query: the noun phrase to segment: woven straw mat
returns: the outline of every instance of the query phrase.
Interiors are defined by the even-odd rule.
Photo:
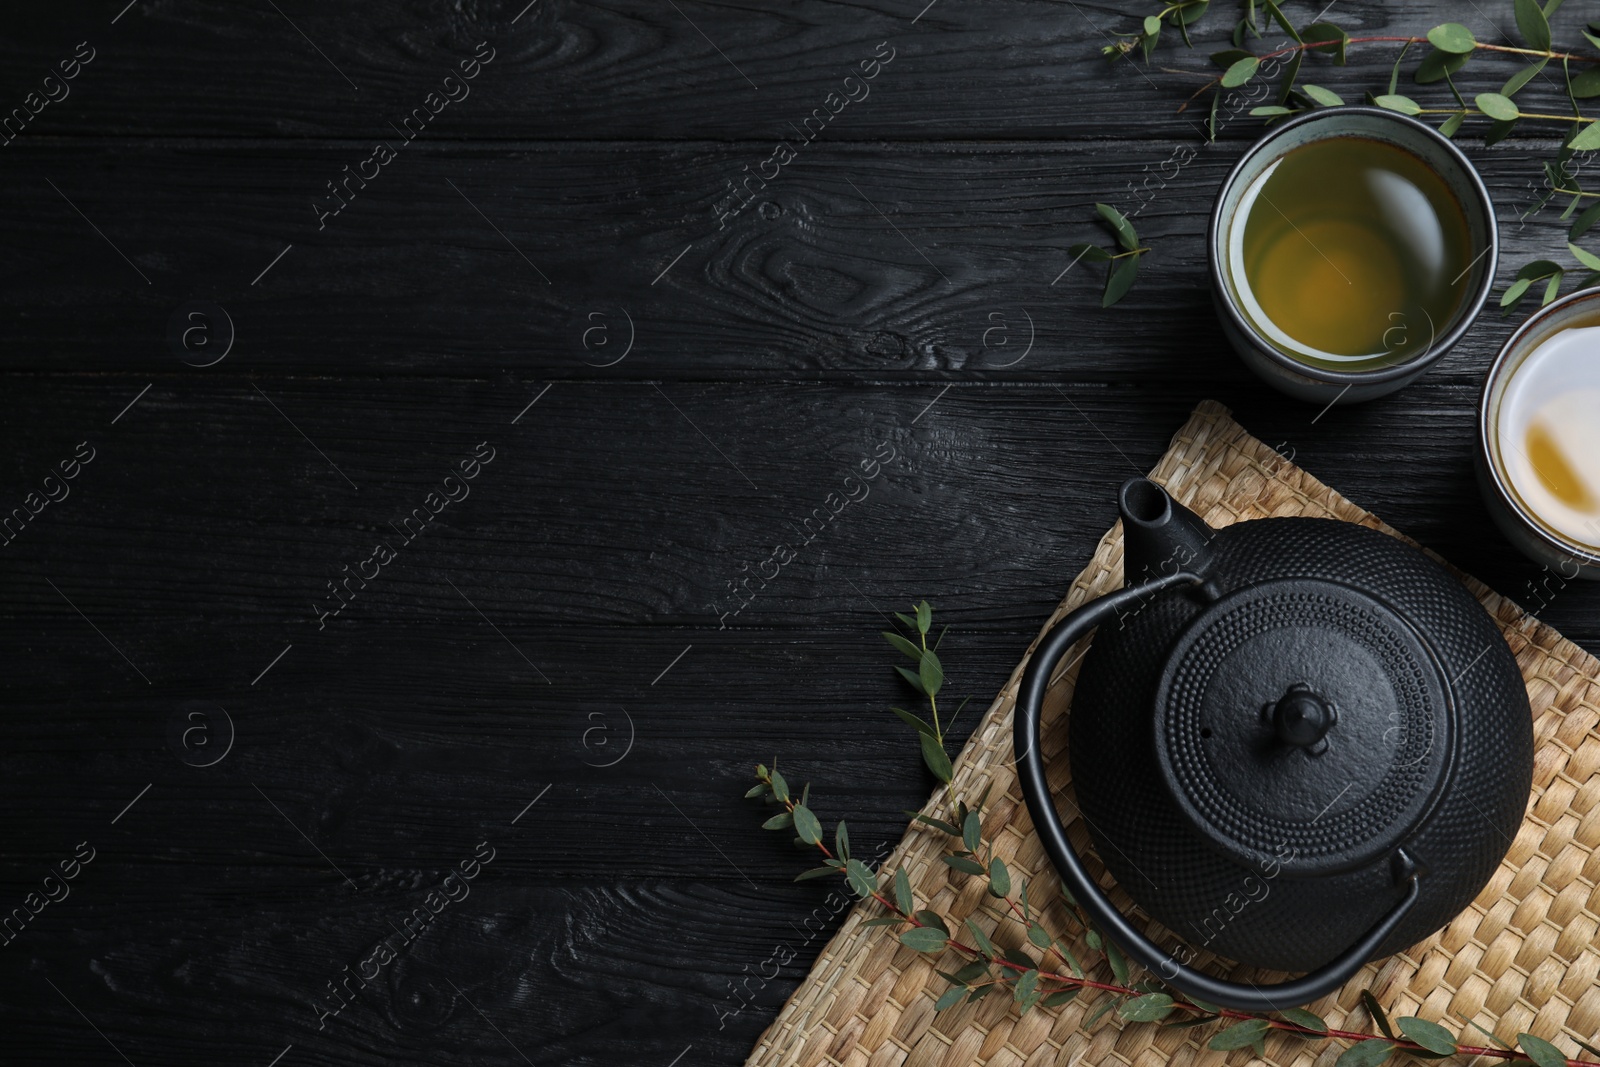
[[[1358,992],[1370,987],[1391,1015],[1416,1015],[1442,1023],[1472,1045],[1471,1020],[1508,1041],[1524,1030],[1554,1040],[1570,1054],[1600,1028],[1600,993],[1594,937],[1600,921],[1600,778],[1600,662],[1480,583],[1462,578],[1501,625],[1527,682],[1536,739],[1534,788],[1523,826],[1500,869],[1474,903],[1443,930],[1404,953],[1368,964],[1344,989],[1310,1006],[1335,1028],[1372,1031]],[[856,905],[748,1059],[748,1067],[839,1065],[846,1067],[1041,1067],[1048,1064],[1131,1065],[1249,1064],[1255,1057],[1249,1048],[1224,1054],[1204,1048],[1213,1027],[1173,1029],[1104,1014],[1086,1034],[1081,1024],[1099,1005],[1087,994],[1062,1007],[1019,1016],[1011,996],[998,993],[935,1014],[934,1001],[949,986],[933,969],[954,970],[960,959],[949,951],[938,960],[899,945],[887,930],[861,925],[883,910],[870,901]],[[1214,527],[1266,516],[1330,516],[1401,536],[1242,430],[1223,407],[1201,403],[1150,475]],[[1025,658],[992,703],[955,765],[956,794],[971,800],[990,789],[983,832],[1013,873],[1030,881],[1032,902],[1050,901],[1042,921],[1048,930],[1067,931],[1057,878],[1034,835],[1012,762],[1012,711]],[[985,909],[985,880],[957,873],[939,862],[950,840],[937,830],[913,823],[882,869],[906,866],[919,905],[943,915],[953,930],[973,915],[1001,948],[1024,945],[1024,929],[1014,918],[999,922]],[[1046,630],[1072,609],[1121,585],[1121,526],[1112,527],[1045,626]],[[1044,748],[1054,791],[1069,786],[1065,717],[1076,675],[1070,670],[1054,684],[1044,712]],[[1279,1067],[1331,1067],[1343,1045],[1274,1033],[1266,1042],[1266,1063]],[[1214,972],[1258,980],[1262,975],[1200,954],[1196,964]],[[1081,852],[1090,842],[1076,821],[1068,826]],[[1071,947],[1078,958],[1099,957],[1080,943]],[[1125,911],[1133,905],[1119,889],[1111,895]],[[1090,977],[1111,981],[1103,962]],[[941,792],[923,810],[937,816]]]

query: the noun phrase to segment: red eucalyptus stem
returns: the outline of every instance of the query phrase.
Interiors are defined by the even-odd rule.
[[[1377,1034],[1331,1028],[1323,1032],[1284,1020],[1223,1008],[1215,1012],[1219,1017],[1240,1020],[1264,1019],[1270,1029],[1316,1038],[1336,1039],[1358,1042],[1382,1037]],[[1120,995],[1142,995],[1145,991],[1120,985],[1041,970],[1038,979],[1060,984],[1064,988],[1088,988]],[[953,937],[947,937],[946,946],[973,959],[982,958],[1003,968],[1025,973],[1032,969],[1002,958],[989,956],[977,947],[967,945]],[[1457,1055],[1532,1062],[1525,1053],[1501,1048],[1457,1045]],[[869,895],[894,916],[917,928],[927,928],[928,924],[901,910],[898,905],[876,890]],[[1173,1007],[1190,1013],[1213,1014],[1209,1009],[1174,998]],[[1397,1037],[1390,1042],[1398,1049],[1410,1051],[1426,1051],[1421,1044]],[[1600,1063],[1578,1059],[1566,1059],[1566,1067],[1600,1067]],[[813,845],[828,859],[834,858],[832,852],[820,841]],[[1020,908],[1007,896],[1005,900],[1012,914],[1019,914]],[[791,799],[782,802],[791,815],[797,802]],[[1068,961],[1053,944],[1050,949],[1064,962]],[[1368,38],[1367,40],[1412,40],[1408,38]]]

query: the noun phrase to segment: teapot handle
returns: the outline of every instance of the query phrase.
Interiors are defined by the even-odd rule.
[[[1016,704],[1014,738],[1021,788],[1037,832],[1068,890],[1092,917],[1103,935],[1110,937],[1131,957],[1158,974],[1165,983],[1186,994],[1237,1011],[1268,1012],[1306,1004],[1340,988],[1358,972],[1420,898],[1420,869],[1402,850],[1396,853],[1396,877],[1406,890],[1400,900],[1348,950],[1316,971],[1291,980],[1267,986],[1233,983],[1189,968],[1147,938],[1108,899],[1072,847],[1046,781],[1040,741],[1042,707],[1051,676],[1069,649],[1098,625],[1150,595],[1184,583],[1201,581],[1200,576],[1181,570],[1105,596],[1073,610],[1043,637],[1023,673]]]

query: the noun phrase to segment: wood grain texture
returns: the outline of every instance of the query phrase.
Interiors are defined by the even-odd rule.
[[[1146,139],[1109,152],[1100,144],[828,145],[790,165],[738,215],[724,221],[716,207],[755,156],[749,146],[621,144],[598,146],[412,146],[318,229],[317,206],[337,203],[323,186],[372,153],[364,142],[265,149],[263,145],[64,144],[12,148],[0,216],[13,251],[0,300],[14,339],[0,351],[0,366],[22,369],[185,371],[211,357],[169,342],[169,322],[190,301],[210,301],[228,312],[236,340],[219,371],[487,376],[505,369],[552,379],[655,380],[660,378],[1125,382],[1147,376],[1234,388],[1249,378],[1215,323],[1206,273],[1205,225],[1212,198],[1243,146]],[[1555,206],[1524,220],[1547,141],[1473,149],[1498,205],[1508,266],[1562,249],[1566,225]],[[1099,307],[1103,268],[1072,262],[1070,243],[1111,239],[1093,220],[1097,200],[1122,205],[1152,248],[1135,291],[1109,314]],[[1490,314],[1429,378],[1474,385],[1515,323]]]
[[[19,99],[86,38],[97,53],[64,100],[43,110],[28,136],[388,137],[387,124],[410,111],[485,40],[496,52],[464,100],[443,110],[433,136],[445,139],[772,139],[819,107],[885,41],[896,53],[865,100],[842,110],[829,139],[1121,138],[1137,132],[1193,130],[1196,116],[1177,116],[1178,103],[1214,69],[1206,55],[1225,46],[1237,12],[1220,4],[1197,31],[1194,52],[1166,43],[1154,64],[1108,66],[1099,51],[1147,13],[1136,5],[1025,0],[797,0],[777,8],[749,0],[695,0],[675,6],[646,0],[462,2],[415,0],[351,14],[302,0],[275,4],[141,0],[112,26],[126,0],[98,0],[93,4],[28,9],[0,47]],[[1388,5],[1367,0],[1343,0],[1327,15],[1356,35],[1419,35],[1445,19],[1464,22],[1484,41],[1508,43],[1516,33],[1508,5],[1468,6],[1437,0]],[[1381,91],[1399,45],[1377,44],[1358,51],[1353,66],[1340,71],[1319,58],[1315,80],[1339,91]],[[1471,65],[1457,82],[1467,94],[1499,88],[1515,65]],[[1525,99],[1542,111],[1564,111],[1558,79],[1535,79]],[[1555,39],[1582,48],[1581,17],[1562,12]],[[1226,124],[1224,137],[1253,140],[1253,120]],[[1326,5],[1291,3],[1290,17],[1306,20]],[[1263,50],[1289,42],[1274,28],[1257,45]],[[1421,90],[1432,99],[1449,99],[1438,85]]]
[[[1195,402],[1211,396],[1321,479],[1530,606],[1592,651],[1600,645],[1597,590],[1549,587],[1488,527],[1468,461],[1480,375],[1514,323],[1490,316],[1426,379],[1391,399],[1321,414],[1260,387],[1225,349],[1204,289],[1204,217],[1217,184],[1260,127],[1240,116],[1207,148],[1176,107],[1232,18],[1220,5],[1194,53],[1165,47],[1153,67],[1104,66],[1098,48],[1143,9],[1027,0],[513,3],[418,1],[360,10],[309,4],[99,0],[12,12],[0,46],[1,116],[88,39],[96,58],[1,151],[0,520],[89,442],[95,457],[0,543],[2,918],[85,840],[97,858],[0,953],[0,1063],[487,1064],[738,1064],[836,922],[823,887],[789,883],[803,860],[740,799],[752,762],[777,757],[865,847],[893,841],[930,784],[887,706],[907,696],[888,669],[882,613],[926,595],[955,628],[945,649],[953,691],[986,703],[1111,519],[1114,486],[1152,463]],[[312,1002],[484,840],[498,851],[473,886],[322,1030]],[[1531,131],[1486,151],[1464,137],[1499,203],[1508,264],[1561,247],[1553,210],[1520,222],[1546,141]],[[1065,268],[1069,243],[1095,239],[1094,202],[1124,205],[1158,250],[1124,306],[1100,312],[1097,279]],[[718,202],[883,42],[895,58],[746,208]],[[1336,11],[1353,33],[1412,33],[1450,16],[1495,40],[1510,13],[1350,0]],[[404,149],[397,125],[483,40],[495,57]],[[173,345],[175,313],[202,300],[232,317],[232,350]],[[413,538],[396,531],[484,441],[496,457]],[[1387,45],[1315,78],[1353,99],[1387,77]],[[327,184],[358,168],[381,139],[397,154],[333,216]],[[336,616],[328,584],[359,570],[381,540],[396,553]],[[1498,87],[1512,66],[1476,62],[1458,83],[1469,93]],[[1560,110],[1554,87],[1535,80],[1527,104]],[[862,461],[893,451],[863,483]],[[795,556],[770,576],[778,543]]]

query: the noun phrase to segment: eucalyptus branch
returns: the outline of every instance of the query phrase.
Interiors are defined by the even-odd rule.
[[[1210,94],[1207,139],[1215,140],[1223,93],[1271,75],[1279,75],[1274,99],[1250,109],[1250,115],[1272,122],[1316,108],[1344,105],[1338,93],[1314,84],[1297,82],[1306,54],[1329,56],[1335,65],[1345,65],[1351,45],[1401,45],[1385,92],[1365,94],[1369,103],[1415,117],[1439,117],[1439,132],[1452,138],[1469,119],[1486,119],[1485,148],[1505,139],[1521,122],[1560,123],[1570,129],[1553,159],[1543,163],[1547,193],[1524,215],[1541,210],[1557,195],[1571,198],[1561,218],[1571,216],[1584,201],[1600,198],[1578,186],[1574,154],[1600,149],[1600,122],[1584,114],[1578,100],[1600,96],[1600,54],[1555,47],[1550,22],[1562,0],[1513,0],[1511,6],[1521,45],[1479,41],[1468,27],[1458,23],[1441,23],[1422,35],[1351,35],[1332,21],[1295,26],[1276,0],[1241,0],[1242,16],[1232,30],[1233,47],[1210,55],[1220,72],[1209,76],[1178,108],[1180,113]],[[1124,34],[1101,51],[1113,61],[1140,52],[1148,63],[1164,28],[1178,29],[1186,46],[1194,47],[1190,32],[1212,5],[1211,0],[1163,0],[1155,14],[1144,16],[1137,31]],[[1557,298],[1570,268],[1542,259],[1525,264],[1502,293],[1501,306],[1508,312],[1535,291],[1544,305]],[[1452,78],[1480,53],[1530,61],[1506,80],[1497,92],[1478,93],[1469,103]],[[1553,64],[1557,64],[1572,114],[1522,110],[1515,95]],[[1411,47],[1430,47],[1412,74],[1420,86],[1445,81],[1458,107],[1427,107],[1399,91],[1400,66]],[[1600,218],[1600,203],[1595,203],[1573,220],[1568,236],[1569,249],[1586,272],[1579,287],[1600,281],[1600,260],[1572,244]],[[1245,37],[1261,38],[1264,29],[1276,24],[1291,42],[1260,53],[1245,50]],[[1132,244],[1128,252],[1100,257],[1108,260],[1107,301],[1122,255],[1130,259],[1117,298],[1132,284]],[[1581,32],[1587,43],[1600,51],[1600,22],[1589,22]],[[1574,76],[1572,65],[1586,68]],[[1188,77],[1199,72],[1173,71]]]
[[[1539,1067],[1600,1067],[1600,1049],[1578,1042],[1595,1060],[1572,1059],[1547,1040],[1523,1032],[1513,1047],[1471,1022],[1495,1044],[1482,1046],[1461,1043],[1441,1024],[1411,1016],[1391,1021],[1369,989],[1361,992],[1361,1001],[1376,1030],[1336,1029],[1303,1007],[1266,1015],[1228,1009],[1177,993],[1152,978],[1132,982],[1127,958],[1097,931],[1078,902],[1062,888],[1061,899],[1082,930],[1082,940],[1110,970],[1113,981],[1091,976],[1064,938],[1047,930],[1042,912],[1030,901],[1028,881],[1014,877],[981,831],[986,792],[972,808],[954,796],[950,773],[941,775],[952,803],[950,820],[912,812],[915,821],[958,839],[961,846],[942,855],[942,863],[960,874],[984,879],[987,891],[1005,910],[992,912],[1000,922],[1017,921],[1029,945],[1047,955],[1037,960],[1023,948],[1003,948],[970,916],[964,923],[969,938],[953,934],[945,918],[917,904],[906,868],[897,867],[884,885],[880,874],[851,856],[848,830],[841,820],[828,847],[821,822],[809,806],[809,784],[796,796],[778,769],[756,766],[757,784],[745,794],[781,809],[762,824],[769,830],[793,830],[796,844],[819,853],[824,865],[800,873],[797,882],[825,876],[843,877],[854,896],[877,903],[885,913],[863,923],[891,929],[899,943],[935,958],[951,951],[963,962],[954,972],[936,971],[950,984],[935,1004],[939,1011],[996,991],[1009,992],[1021,1012],[1064,1005],[1086,991],[1105,1000],[1082,1024],[1088,1031],[1112,1008],[1127,1022],[1189,1027],[1219,1023],[1207,1046],[1219,1052],[1250,1048],[1263,1057],[1265,1037],[1274,1032],[1346,1045],[1334,1067],[1377,1067],[1398,1052],[1429,1059],[1457,1056],[1532,1063]],[[926,639],[932,624],[932,609],[925,601],[918,604],[915,616],[896,616],[918,635],[916,644],[899,634],[885,634],[896,648],[918,659],[918,673],[896,668],[929,696],[931,724],[898,708],[896,713],[916,727],[928,765],[930,736],[943,754],[943,735],[935,698],[943,683],[943,668]],[[1052,957],[1066,969],[1045,968],[1043,960]]]

